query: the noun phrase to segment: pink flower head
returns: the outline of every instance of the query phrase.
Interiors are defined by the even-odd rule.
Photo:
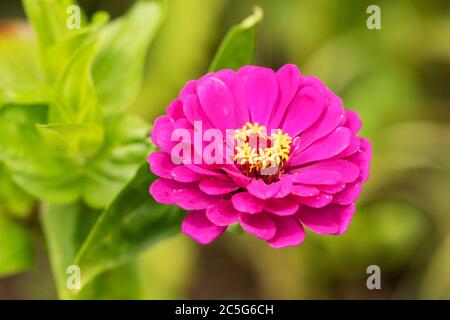
[[[167,115],[160,116],[155,122],[151,139],[162,150],[151,153],[148,158],[152,170],[159,178],[150,186],[150,193],[157,202],[176,205],[189,212],[182,223],[182,231],[201,244],[210,243],[225,231],[228,226],[238,223],[246,231],[267,242],[271,246],[277,248],[301,244],[305,235],[304,226],[319,234],[341,234],[346,231],[355,209],[354,203],[361,190],[361,185],[368,179],[371,154],[371,143],[357,135],[362,123],[355,112],[344,109],[341,99],[316,78],[302,75],[295,65],[288,64],[276,71],[264,67],[246,66],[237,71],[225,70],[207,74],[197,80],[189,81],[167,108]]]

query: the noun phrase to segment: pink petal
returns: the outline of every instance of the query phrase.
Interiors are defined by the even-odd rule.
[[[208,220],[203,209],[200,211],[193,211],[187,215],[183,221],[182,226],[182,232],[196,241],[201,244],[206,244],[210,243],[223,233],[227,229],[224,227],[218,226]]]
[[[220,80],[214,77],[199,81],[197,91],[200,103],[205,114],[206,114],[214,128],[220,129],[222,132],[226,132],[226,129],[235,129],[237,125],[235,120],[236,118],[234,102],[231,94],[226,85]]]
[[[288,170],[295,182],[307,184],[334,185],[342,182],[347,183],[355,181],[358,177],[360,173],[359,167],[350,161],[344,160],[326,160],[307,166]]]
[[[278,102],[275,108],[273,109],[271,118],[270,118],[268,127],[276,129],[280,128],[281,120],[282,120],[286,110],[293,98],[297,92],[299,86],[301,74],[297,66],[292,64],[286,64],[278,70],[276,74],[279,86],[279,97]]]
[[[208,195],[197,189],[189,188],[184,189],[174,190],[170,197],[173,202],[185,210],[195,210],[204,209],[213,204],[220,199],[219,197]]]
[[[328,205],[332,202],[333,198],[333,196],[324,193],[320,193],[320,194],[315,196],[309,197],[298,197],[297,200],[300,203],[307,206],[316,208],[320,208],[324,207]]]
[[[342,191],[333,196],[333,202],[340,205],[349,205],[353,203],[358,197],[361,191],[361,184],[359,181],[350,184],[346,186],[346,188]]]
[[[361,139],[360,143],[361,147],[361,150],[365,152],[368,156],[369,160],[371,160],[372,156],[372,146],[370,142],[366,139],[362,138],[359,139]]]
[[[328,169],[314,168],[314,169],[297,172],[292,171],[291,175],[294,182],[303,184],[312,185],[319,184],[330,185],[334,185],[342,180],[342,175],[337,171]]]
[[[310,162],[323,160],[331,158],[341,152],[349,145],[350,141],[351,133],[349,129],[343,127],[339,127],[329,135],[317,141],[301,153],[295,157],[290,159],[288,163],[289,167],[293,167],[308,163]]]
[[[280,199],[271,199],[267,201],[266,202],[265,210],[271,213],[281,216],[286,216],[291,215],[296,213],[299,207],[299,204],[293,198],[287,197],[286,198]]]
[[[218,171],[213,169],[212,166],[206,166],[209,168],[203,167],[200,165],[188,164],[184,165],[189,168],[191,170],[201,175],[204,175],[214,177],[223,180],[228,180],[228,178],[225,174],[221,173]]]
[[[237,71],[237,73],[245,82],[249,74],[255,70],[259,69],[260,67],[252,65],[246,65],[242,67]]]
[[[342,123],[345,118],[345,112],[342,103],[341,99],[337,97],[332,93],[327,90],[328,94],[328,106],[326,110],[322,115],[320,119],[312,126],[305,130],[301,135],[298,148],[298,153],[304,150],[317,140],[324,137],[329,134],[338,127]]]
[[[251,181],[247,186],[247,190],[253,195],[261,199],[277,198],[281,198],[286,196],[289,194],[293,184],[290,178],[285,177],[280,180],[276,182],[270,184],[266,184],[262,179],[256,179]]]
[[[174,122],[167,116],[160,116],[155,120],[151,134],[151,139],[153,143],[165,151],[170,153],[171,149],[172,149],[173,143],[171,140],[171,135],[173,130]]]
[[[365,182],[366,181],[369,175],[369,171],[370,161],[368,155],[363,151],[361,150],[346,159],[356,164],[360,169],[361,182]]]
[[[291,192],[294,196],[295,195],[303,197],[309,197],[317,195],[320,193],[320,190],[315,187],[311,186],[301,185],[295,185],[291,188]]]
[[[236,73],[241,80],[245,88],[245,83],[247,82],[249,74],[259,69],[259,67],[251,65],[246,65],[242,67],[236,72]]]
[[[235,71],[228,69],[224,69],[226,70],[221,70],[215,73],[214,76],[224,82],[231,93],[234,100],[236,122],[237,128],[241,128],[246,122],[250,121],[250,116],[246,100],[246,96],[245,92],[244,83]]]
[[[215,224],[221,226],[227,226],[235,223],[239,221],[240,212],[235,209],[232,204],[230,200],[222,200],[217,202],[210,206],[206,210],[206,214],[209,220]]]
[[[361,120],[356,112],[351,110],[346,110],[346,121],[344,126],[350,129],[353,134],[357,134],[360,130],[362,126]]]
[[[356,180],[360,173],[358,166],[351,162],[346,160],[331,160],[327,161],[324,161],[320,163],[317,164],[317,166],[323,168],[327,168],[338,171],[342,175],[343,179],[342,181],[346,183],[352,182]]]
[[[338,159],[347,157],[355,153],[359,150],[360,150],[360,138],[358,137],[353,135],[351,137],[349,145],[343,151],[337,155],[332,158],[337,159]]]
[[[183,102],[185,102],[184,101],[188,95],[192,95],[197,93],[196,92],[197,80],[192,80],[188,81],[180,92],[179,97]]]
[[[285,114],[284,121],[282,127],[283,132],[287,133],[292,137],[296,136],[312,125],[317,121],[324,110],[326,102],[326,94],[320,81],[311,77],[303,77],[301,80],[300,89],[289,106]]]
[[[250,182],[250,178],[246,176],[238,169],[233,165],[227,165],[222,168],[222,169],[233,181],[236,184],[241,187],[246,188],[247,186]]]
[[[189,168],[184,165],[179,165],[171,170],[171,176],[172,176],[174,180],[181,182],[191,182],[198,181],[202,176],[189,169]]]
[[[192,125],[187,119],[184,118],[177,120],[173,123],[173,127],[169,131],[170,135],[166,136],[165,139],[169,139],[166,146],[164,150],[171,155],[171,163],[188,163],[194,161],[193,154],[194,148],[192,144],[193,130]],[[190,133],[189,139],[185,139],[178,136],[174,135],[172,140],[172,134],[178,132],[176,131],[180,129],[184,129],[183,130]],[[190,152],[186,151],[186,152],[178,150],[178,152],[173,152],[175,146],[181,144],[186,150],[190,150]]]
[[[174,203],[171,197],[174,191],[178,189],[186,188],[188,186],[182,183],[167,179],[161,178],[152,183],[149,190],[154,199],[159,203],[170,204]]]
[[[346,186],[346,184],[344,183],[337,183],[339,184],[331,185],[318,185],[317,188],[322,192],[330,194],[335,194],[343,190]]]
[[[349,162],[350,161],[358,166],[360,170],[361,182],[365,182],[369,176],[370,166],[371,154],[372,152],[370,143],[366,140],[361,138],[361,148],[359,151],[352,155],[346,158]]]
[[[251,119],[253,123],[257,122],[263,125],[267,125],[270,116],[278,95],[278,85],[276,75],[272,69],[259,67],[248,73],[245,81],[245,90],[247,98],[247,103],[250,113]]]
[[[302,223],[314,232],[321,234],[341,234],[346,231],[355,209],[354,204],[346,206],[334,205],[329,205],[320,209],[315,209],[307,207],[302,207],[298,212],[297,216],[301,223]]]
[[[166,113],[168,114],[172,121],[175,121],[185,117],[183,109],[183,105],[181,100],[180,99],[176,99],[172,101],[166,109]]]
[[[303,228],[299,222],[293,217],[273,217],[277,229],[274,237],[268,241],[269,245],[275,248],[281,248],[289,246],[294,246],[298,245],[303,242],[305,235]]]
[[[201,190],[206,193],[212,195],[220,195],[229,193],[235,191],[240,188],[236,184],[231,181],[220,180],[212,178],[205,178],[200,181],[199,186],[200,190]]]
[[[161,151],[155,151],[148,156],[147,160],[150,165],[150,168],[152,172],[160,177],[170,179],[172,179],[171,172],[171,170],[176,167],[175,166],[172,162],[170,155],[168,153]]]
[[[253,214],[255,215],[247,214],[240,214],[240,224],[244,230],[255,235],[255,236],[264,240],[268,240],[274,237],[276,231],[276,227],[274,222],[270,215],[265,213]]]
[[[253,196],[250,193],[246,192],[242,192],[240,193],[234,194],[231,199],[232,203],[235,208],[241,212],[246,213],[254,214],[262,211],[264,207],[264,201]]]
[[[200,103],[198,96],[194,94],[187,95],[183,101],[183,110],[186,117],[192,124],[195,121],[201,121],[203,130],[207,130],[208,128],[212,128],[213,126],[209,120],[209,119],[203,110]]]
[[[359,162],[359,166],[361,171],[361,178],[362,182],[365,182],[369,176],[370,170],[370,163],[372,156],[372,147],[371,143],[367,140],[363,138],[361,138],[361,148],[362,152],[361,157]]]

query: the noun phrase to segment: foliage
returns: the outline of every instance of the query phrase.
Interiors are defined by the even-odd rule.
[[[22,66],[21,60],[15,65],[10,64],[0,65],[11,78],[1,84],[2,102],[0,109],[0,160],[3,164],[1,173],[6,176],[3,190],[8,200],[13,194],[29,194],[42,204],[41,223],[59,296],[64,299],[109,298],[139,298],[141,291],[136,269],[132,262],[142,250],[179,231],[183,215],[177,207],[159,205],[148,195],[148,187],[155,178],[149,171],[147,163],[141,164],[150,150],[148,139],[150,125],[137,117],[123,110],[135,100],[142,81],[146,52],[164,14],[164,3],[138,1],[126,15],[109,23],[107,14],[99,12],[89,21],[85,14],[81,14],[81,28],[72,30],[66,26],[68,7],[75,3],[68,0],[24,0],[23,5],[36,34],[37,45],[31,39],[14,49],[24,51],[33,48],[33,68],[38,76],[27,84],[26,93],[21,87],[25,81],[16,69]],[[261,16],[260,10],[240,25],[234,28],[221,46],[216,63],[235,66],[251,62],[254,52],[255,27]],[[9,227],[8,234],[0,234],[14,238],[3,251],[1,275],[21,271],[32,265],[33,252],[28,230],[4,218],[0,225],[0,230]],[[82,290],[72,291],[66,287],[67,269],[72,264],[79,265],[82,273]],[[237,49],[241,45],[242,58],[235,58],[228,54],[229,47]],[[122,287],[118,285],[125,277],[137,279]],[[25,53],[19,51],[19,57],[25,59]]]
[[[450,192],[448,90],[450,24],[443,0],[424,3],[407,1],[380,1],[383,30],[366,30],[365,25],[367,1],[344,4],[339,1],[257,1],[265,11],[263,24],[258,11],[238,25],[233,25],[256,1],[169,0],[165,2],[137,1],[125,14],[118,1],[80,0],[89,13],[81,13],[81,30],[66,29],[68,0],[24,0],[23,5],[34,34],[22,22],[0,26],[0,236],[3,240],[0,245],[0,276],[9,276],[32,268],[42,231],[60,298],[176,298],[181,297],[214,298],[448,298],[450,217],[447,199]],[[159,242],[177,231],[183,213],[154,203],[146,191],[153,178],[143,163],[151,147],[148,142],[149,124],[141,118],[152,121],[160,114],[186,81],[211,70],[251,63],[256,52],[255,64],[276,68],[286,63],[296,63],[304,74],[317,76],[342,98],[346,108],[357,110],[363,121],[363,134],[373,142],[374,154],[370,177],[357,204],[357,212],[347,233],[341,237],[318,237],[308,232],[309,239],[301,248],[276,251],[262,246],[247,235],[230,235],[207,248],[197,247],[182,236]],[[83,290],[69,293],[65,285],[67,266],[76,263],[82,266]],[[382,292],[367,291],[365,267],[377,263],[382,269]],[[120,17],[109,22],[108,13],[92,9],[102,7]]]
[[[123,17],[109,23],[106,13],[97,13],[90,22],[82,13],[81,29],[69,29],[66,24],[68,17],[67,8],[75,3],[69,0],[35,1],[24,0],[23,5],[37,37],[37,44],[31,36],[21,37],[12,35],[2,42],[0,54],[10,56],[6,53],[12,49],[16,54],[13,61],[0,64],[1,71],[7,77],[0,85],[1,98],[0,113],[0,159],[2,163],[2,193],[8,192],[5,198],[29,194],[43,204],[42,219],[51,261],[61,297],[67,298],[64,288],[65,268],[72,263],[78,244],[84,238],[73,238],[86,234],[96,217],[90,210],[106,208],[119,192],[133,176],[150,149],[148,138],[150,126],[138,117],[122,111],[135,99],[142,80],[142,69],[148,47],[163,14],[163,8],[160,2],[139,2]],[[1,228],[10,224],[12,240],[7,242],[11,246],[19,246],[15,255],[5,247],[3,260],[9,257],[12,262],[2,263],[5,269],[2,273],[18,272],[31,265],[31,259],[25,259],[30,246],[28,231],[6,219]],[[139,33],[140,37],[134,37],[132,47],[123,44],[130,40],[130,35]],[[32,73],[20,70],[28,64]],[[79,233],[80,227],[86,233]]]

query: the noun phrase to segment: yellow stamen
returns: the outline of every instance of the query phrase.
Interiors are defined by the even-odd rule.
[[[272,133],[269,137],[266,126],[261,126],[256,122],[253,124],[247,122],[242,128],[235,130],[234,138],[237,142],[236,151],[234,158],[236,162],[248,176],[257,177],[263,174],[261,170],[278,166],[278,174],[282,166],[289,158],[291,147],[292,138],[287,134],[278,129],[276,133]]]

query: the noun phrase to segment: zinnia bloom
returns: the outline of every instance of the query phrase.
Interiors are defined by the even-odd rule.
[[[151,153],[148,158],[152,170],[159,178],[150,186],[150,193],[158,203],[177,205],[188,212],[182,224],[182,232],[203,244],[210,243],[224,232],[228,226],[238,223],[246,231],[265,241],[271,246],[277,248],[298,245],[305,239],[304,226],[319,234],[341,234],[346,231],[355,209],[354,203],[360,193],[362,183],[368,179],[372,147],[368,141],[357,136],[362,124],[356,112],[344,109],[341,99],[316,78],[302,75],[295,65],[288,64],[276,71],[264,67],[246,66],[237,71],[225,70],[209,73],[197,80],[189,81],[167,108],[167,114],[156,119],[152,133],[152,141],[162,150]],[[219,129],[224,138],[219,142],[224,146],[232,146],[232,159],[226,163],[195,161],[207,151],[211,138],[201,140],[202,151],[195,147],[198,128],[195,123],[202,123],[201,130]],[[174,132],[179,129],[186,130],[194,138],[188,141],[183,140],[182,147],[190,153],[186,162],[174,161],[173,148],[180,148],[178,137]],[[210,154],[217,159],[226,157],[216,151]],[[232,129],[231,142],[224,136]]]

